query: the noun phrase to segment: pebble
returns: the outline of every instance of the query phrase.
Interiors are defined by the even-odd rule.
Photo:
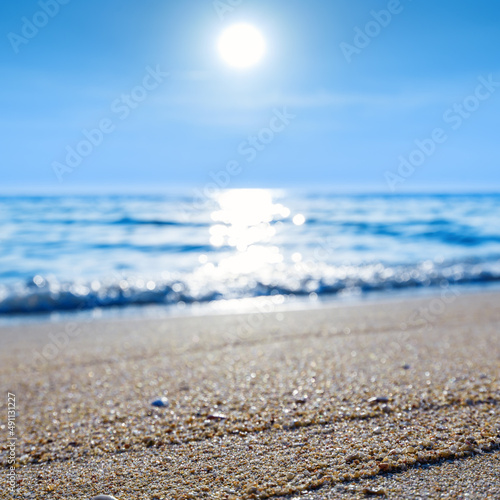
[[[156,407],[167,407],[169,404],[169,402],[167,398],[165,397],[161,397],[161,398],[154,400],[151,404]]]

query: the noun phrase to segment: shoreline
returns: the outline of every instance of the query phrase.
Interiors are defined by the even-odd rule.
[[[2,389],[16,394],[18,439],[16,451],[17,498],[89,498],[100,493],[113,495],[120,500],[136,498],[291,498],[307,492],[307,498],[364,498],[373,490],[392,498],[413,497],[428,488],[443,488],[447,477],[454,477],[455,495],[481,490],[476,499],[499,493],[483,465],[499,463],[500,429],[496,417],[500,400],[500,292],[486,292],[477,294],[462,294],[447,303],[436,296],[324,307],[311,310],[127,320],[103,320],[80,323],[67,322],[68,330],[54,328],[55,322],[0,327]],[[153,407],[150,402],[167,397],[166,407]],[[434,312],[431,320],[419,311],[426,308]],[[1,448],[1,461],[5,467],[6,449]],[[442,472],[432,480],[432,466]]]
[[[494,282],[488,284],[455,284],[445,288],[433,287],[425,287],[363,292],[359,294],[326,294],[312,298],[305,296],[262,296],[233,299],[225,299],[179,306],[174,304],[160,305],[156,304],[117,306],[106,308],[87,309],[80,311],[55,311],[44,313],[14,314],[0,314],[0,328],[20,326],[32,324],[71,322],[83,323],[105,321],[132,321],[167,320],[173,318],[196,317],[214,317],[231,314],[239,315],[265,312],[266,308],[271,307],[277,312],[318,310],[317,309],[366,305],[374,303],[388,303],[418,299],[432,299],[449,292],[457,296],[500,292],[500,283]],[[277,303],[276,297],[284,297]]]

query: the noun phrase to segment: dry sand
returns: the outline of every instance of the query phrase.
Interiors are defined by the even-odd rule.
[[[0,329],[2,402],[0,498],[53,499],[89,499],[98,493],[113,495],[120,500],[210,498],[298,498],[307,499],[362,498],[500,498],[500,386],[500,293],[448,296],[297,311],[160,320],[98,321],[76,325],[67,323],[30,325]],[[14,495],[8,489],[7,391],[16,395],[16,479]],[[150,402],[163,396],[169,399],[167,407],[153,407]]]

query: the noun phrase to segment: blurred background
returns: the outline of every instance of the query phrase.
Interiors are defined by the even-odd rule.
[[[310,0],[246,0],[236,1],[190,0],[182,2],[114,0],[57,1],[59,12],[47,20],[34,18],[44,1],[6,2],[1,8],[0,31],[4,38],[0,54],[1,85],[2,188],[48,190],[167,188],[180,185],[201,187],[210,180],[209,172],[224,169],[228,161],[238,159],[238,145],[270,123],[274,108],[286,108],[297,118],[251,164],[245,163],[244,172],[232,179],[231,187],[325,186],[388,190],[384,172],[398,169],[400,155],[408,156],[415,147],[414,141],[428,138],[436,127],[444,128],[449,138],[402,187],[408,190],[498,188],[500,181],[497,139],[500,99],[495,91],[454,131],[455,121],[444,122],[443,113],[475,92],[480,77],[500,80],[496,49],[500,43],[500,6],[492,0],[465,2],[420,0],[358,2]],[[259,64],[243,72],[228,66],[219,56],[215,42],[225,27],[242,20],[258,27],[266,41],[267,52]],[[67,145],[74,147],[83,139],[82,130],[96,128],[102,118],[110,118],[117,127],[60,185],[52,169],[52,162],[64,163]],[[123,118],[111,109],[114,102],[140,85],[150,66],[170,74]],[[23,37],[24,18],[42,25],[32,38]],[[372,15],[397,5],[386,28]],[[368,32],[368,42],[356,31]]]
[[[88,310],[97,312],[118,306],[220,304],[267,296],[276,307],[297,297],[361,297],[376,291],[441,290],[456,286],[494,286],[500,279],[500,220],[498,122],[500,107],[500,72],[497,48],[500,44],[500,5],[492,0],[474,2],[389,0],[362,2],[307,0],[191,0],[182,2],[114,0],[26,0],[1,6],[0,84],[2,155],[0,190],[0,315],[6,316]],[[240,68],[224,59],[219,37],[237,23],[249,24],[260,33],[266,50],[253,66]]]

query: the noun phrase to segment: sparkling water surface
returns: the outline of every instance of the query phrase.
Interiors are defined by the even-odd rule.
[[[37,196],[5,196],[0,198],[0,315],[82,310],[144,305],[194,304],[266,296],[278,297],[363,295],[367,292],[439,287],[457,284],[485,284],[500,281],[500,194],[464,195],[343,195],[312,192],[255,189],[223,191],[209,198],[187,192],[161,195]]]

